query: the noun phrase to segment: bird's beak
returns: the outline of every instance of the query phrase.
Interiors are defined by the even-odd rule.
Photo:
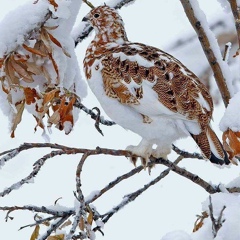
[[[87,14],[82,20],[84,22],[88,22],[89,20],[89,18]]]

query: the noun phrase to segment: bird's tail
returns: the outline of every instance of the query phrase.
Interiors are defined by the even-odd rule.
[[[213,130],[212,130],[210,126],[208,126],[206,130],[207,131],[202,132],[198,135],[193,135],[192,133],[192,136],[195,141],[200,148],[205,157],[207,158],[213,163],[221,165],[230,163],[228,156],[226,152],[223,148],[223,146]]]

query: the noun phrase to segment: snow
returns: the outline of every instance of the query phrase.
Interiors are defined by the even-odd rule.
[[[160,240],[192,240],[192,237],[191,239],[190,235],[183,231],[179,230],[178,231],[174,231],[170,233],[168,233]]]
[[[236,109],[239,109],[240,103],[240,92],[238,92],[231,98],[228,106],[220,122],[220,130],[224,132],[225,131],[229,128],[230,129],[235,132],[240,131],[240,111],[236,111]]]
[[[45,1],[39,1],[36,8],[36,4],[32,4],[32,1],[30,1],[23,5],[18,7],[14,10],[9,12],[5,17],[0,23],[0,30],[1,34],[0,45],[0,58],[4,57],[4,54],[12,51],[17,48],[17,46],[22,44],[25,40],[25,36],[32,30],[39,26],[39,22],[43,22],[44,18],[48,11],[49,4]]]

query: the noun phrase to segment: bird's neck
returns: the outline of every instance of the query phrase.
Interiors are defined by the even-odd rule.
[[[116,21],[117,22],[113,22],[110,26],[103,26],[99,29],[95,29],[96,33],[96,35],[94,39],[89,47],[89,50],[96,56],[100,55],[99,54],[100,49],[102,53],[105,48],[105,51],[110,49],[110,48],[118,46],[116,45],[121,45],[127,41],[128,41],[126,33],[124,27],[120,22]]]

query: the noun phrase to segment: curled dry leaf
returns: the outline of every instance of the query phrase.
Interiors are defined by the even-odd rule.
[[[233,160],[235,156],[238,157],[240,156],[240,132],[235,132],[230,129],[228,129],[228,130],[224,132],[222,137],[223,139],[223,146],[225,150],[226,150],[229,155],[229,159],[230,159],[232,163],[236,165],[237,163]]]
[[[193,232],[195,232],[199,230],[203,225],[204,223],[203,224],[204,219],[208,217],[209,216],[207,212],[205,211],[201,213],[203,214],[201,215],[197,215],[197,219],[194,224]]]

